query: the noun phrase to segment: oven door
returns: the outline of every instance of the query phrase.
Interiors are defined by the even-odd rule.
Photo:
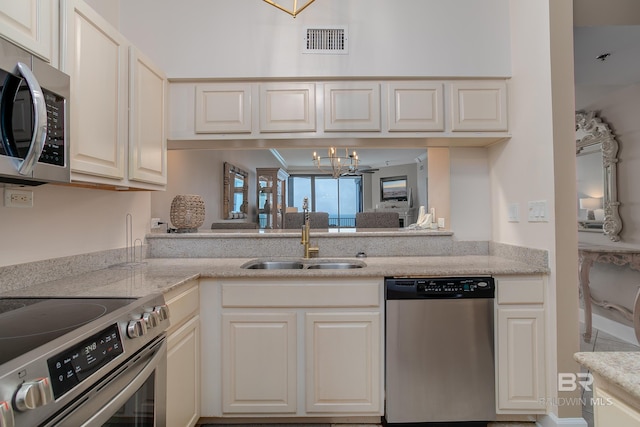
[[[138,353],[103,379],[47,422],[43,426],[117,426],[166,427],[166,341],[164,337]]]

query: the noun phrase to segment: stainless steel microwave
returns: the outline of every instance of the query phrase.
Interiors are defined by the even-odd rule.
[[[0,182],[27,185],[37,185],[49,182],[70,182],[69,119],[70,77],[24,50],[4,40],[0,40]]]

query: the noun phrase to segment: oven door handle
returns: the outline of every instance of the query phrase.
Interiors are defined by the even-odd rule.
[[[156,353],[146,362],[144,367],[140,371],[128,384],[105,405],[98,410],[93,416],[85,421],[81,426],[86,427],[100,425],[104,425],[137,391],[145,383],[166,357],[166,340],[163,339]],[[164,402],[156,402],[156,405],[164,405]],[[156,425],[164,425],[156,420]]]

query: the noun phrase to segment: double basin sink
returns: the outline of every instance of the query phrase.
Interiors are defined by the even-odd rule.
[[[241,267],[245,269],[289,270],[308,269],[349,269],[362,268],[366,266],[365,262],[352,260],[334,260],[312,259],[286,260],[262,260],[259,259],[250,261]]]

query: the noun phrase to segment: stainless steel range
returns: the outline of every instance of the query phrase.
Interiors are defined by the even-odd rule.
[[[166,374],[166,352],[165,331],[169,325],[169,312],[162,296],[155,295],[143,298],[0,298],[0,427],[110,425],[165,426]]]

